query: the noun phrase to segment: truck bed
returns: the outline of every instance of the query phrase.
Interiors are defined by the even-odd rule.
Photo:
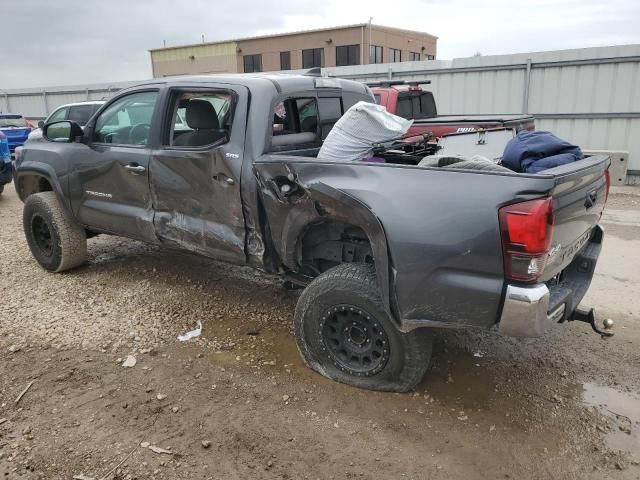
[[[385,244],[380,253],[389,251],[389,269],[379,271],[381,286],[389,285],[388,293],[394,314],[404,329],[426,326],[490,326],[498,321],[505,290],[509,283],[505,272],[501,230],[498,212],[503,206],[534,199],[551,197],[555,216],[549,261],[538,283],[559,281],[563,271],[589,242],[591,231],[596,227],[604,207],[606,192],[605,172],[609,163],[608,156],[595,156],[538,174],[421,167],[383,163],[324,161],[320,158],[274,154],[263,157],[255,165],[261,183],[266,186],[293,175],[299,188],[295,202],[274,201],[271,192],[264,198],[266,211],[270,221],[272,237],[277,245],[287,235],[285,225],[303,217],[321,222],[325,212],[331,212],[348,197],[374,214],[383,238],[375,240]],[[585,204],[587,197],[595,194],[595,201],[587,208]]]

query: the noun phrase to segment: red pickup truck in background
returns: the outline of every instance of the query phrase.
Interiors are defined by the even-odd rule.
[[[387,111],[401,117],[415,120],[407,134],[421,135],[429,132],[437,139],[446,134],[468,132],[472,132],[479,129],[514,128],[518,131],[523,130],[534,130],[534,117],[527,114],[516,114],[472,115],[438,116],[435,100],[432,92],[422,89],[420,85],[429,84],[431,81],[411,82],[400,81],[386,81],[367,83],[375,97],[377,103],[386,107]]]

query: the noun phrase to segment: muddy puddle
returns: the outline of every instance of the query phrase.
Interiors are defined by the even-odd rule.
[[[605,439],[606,445],[610,450],[635,453],[640,452],[640,394],[629,392],[622,392],[612,388],[592,383],[587,383],[576,386],[582,402],[589,407],[596,409],[604,417],[608,420],[608,427],[605,432]]]

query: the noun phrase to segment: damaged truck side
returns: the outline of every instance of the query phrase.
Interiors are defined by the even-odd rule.
[[[56,122],[43,127],[45,142],[27,143],[16,162],[15,185],[24,205],[24,229],[33,256],[46,270],[58,272],[79,266],[85,261],[87,238],[103,233],[123,236],[264,270],[303,288],[295,310],[295,337],[306,365],[333,380],[369,389],[404,391],[414,388],[427,369],[431,354],[431,333],[436,327],[494,327],[507,335],[522,337],[540,336],[550,324],[576,319],[578,305],[590,284],[604,236],[599,224],[608,192],[608,157],[596,156],[536,174],[449,167],[418,167],[420,158],[394,153],[383,162],[336,162],[316,158],[323,140],[341,115],[358,101],[375,101],[367,86],[354,82],[310,75],[257,75],[190,77],[157,80],[124,90],[104,105],[83,129],[71,122]]]

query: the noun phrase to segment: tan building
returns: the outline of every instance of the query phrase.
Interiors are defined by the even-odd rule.
[[[234,73],[304,69],[316,67],[328,67],[377,63],[390,63],[404,61],[431,60],[436,58],[437,38],[431,34],[363,23],[354,25],[233,40],[154,49],[150,50],[153,76],[158,77],[174,75],[209,73]]]

